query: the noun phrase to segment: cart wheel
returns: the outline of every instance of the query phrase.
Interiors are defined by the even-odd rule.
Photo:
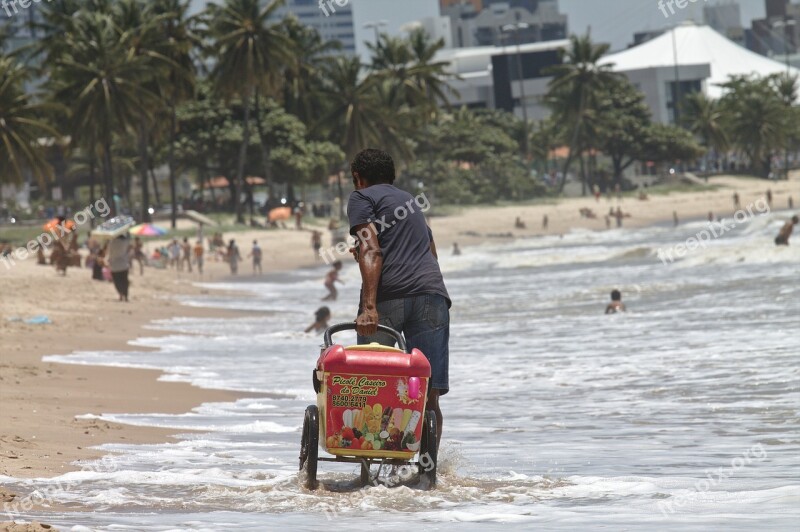
[[[361,486],[367,486],[370,482],[370,468],[368,462],[364,459],[362,459],[360,469],[360,482]]]
[[[317,473],[319,434],[318,408],[314,405],[309,405],[306,410],[305,413],[301,443],[300,462],[300,470],[306,469],[306,487],[310,490],[316,489],[317,485],[317,481],[316,477]]]
[[[437,430],[435,413],[431,410],[427,410],[425,414],[423,430],[422,430],[419,461],[419,470],[420,478],[425,478],[427,481],[427,489],[433,489],[436,487],[437,465]]]

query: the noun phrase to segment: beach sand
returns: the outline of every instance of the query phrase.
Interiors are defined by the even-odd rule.
[[[154,336],[160,332],[142,329],[152,320],[182,316],[239,316],[243,313],[183,306],[172,296],[207,292],[195,283],[201,280],[199,275],[147,268],[143,277],[133,265],[130,303],[119,303],[112,284],[91,280],[91,270],[71,268],[65,277],[56,274],[52,267],[38,266],[30,259],[7,269],[0,265],[0,457],[0,474],[21,478],[50,477],[80,468],[81,461],[97,458],[101,454],[91,446],[113,442],[143,443],[167,441],[174,431],[109,423],[92,419],[75,419],[78,415],[120,412],[148,412],[183,413],[205,402],[235,400],[237,393],[200,389],[187,384],[160,382],[156,371],[43,363],[42,355],[67,354],[77,350],[125,350],[129,341],[143,335]],[[438,216],[435,204],[430,221],[440,253],[448,253],[454,242],[464,246],[546,234],[563,234],[572,229],[605,230],[604,214],[618,205],[631,216],[624,221],[625,227],[638,227],[658,223],[671,223],[674,210],[682,221],[705,219],[709,211],[728,218],[734,213],[732,195],[737,190],[744,208],[762,198],[769,187],[773,191],[774,209],[785,209],[790,194],[800,202],[800,173],[788,181],[773,182],[733,177],[712,178],[711,183],[720,189],[651,196],[649,200],[574,198],[539,204],[464,208],[447,216]],[[247,254],[254,237],[264,249],[264,272],[269,273],[322,264],[313,257],[308,230],[289,229],[272,231],[254,230],[224,236],[236,238],[244,258]],[[227,265],[207,258],[205,283],[228,279]],[[46,314],[53,323],[36,325],[10,319],[25,319]],[[11,503],[15,495],[0,487],[0,502]],[[598,219],[581,218],[579,208],[594,209]],[[239,269],[242,278],[252,271],[246,257]],[[514,220],[519,216],[527,225],[527,229],[514,228]],[[546,214],[550,220],[547,232],[541,229],[541,219]],[[330,244],[325,229],[324,247]],[[336,257],[350,261],[349,254]]]

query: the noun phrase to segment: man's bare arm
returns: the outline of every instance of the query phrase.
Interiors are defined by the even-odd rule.
[[[377,291],[383,264],[382,253],[378,242],[376,226],[372,223],[356,226],[356,235],[370,235],[366,238],[360,238],[358,259],[362,280],[361,312],[356,321],[358,334],[362,336],[373,336],[377,331],[378,320],[377,303]]]

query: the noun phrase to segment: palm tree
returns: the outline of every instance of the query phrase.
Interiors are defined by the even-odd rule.
[[[363,66],[358,58],[337,57],[335,61],[325,69],[325,77],[328,87],[330,108],[313,129],[327,131],[329,139],[343,149],[347,161],[351,161],[358,151],[367,147],[379,145],[402,156],[408,155],[410,151],[398,124],[402,122],[393,109],[385,107],[386,95],[381,93],[379,89],[382,82],[375,74],[363,76]],[[343,192],[339,181],[340,206],[342,210]]]
[[[278,8],[283,5],[284,0],[272,0],[262,10],[258,0],[226,0],[222,6],[209,4],[206,14],[210,34],[214,41],[213,47],[216,64],[211,75],[217,92],[228,98],[240,97],[244,111],[243,126],[244,131],[238,162],[234,200],[237,223],[244,223],[241,199],[248,144],[250,140],[250,121],[251,101],[256,91],[273,94],[280,78],[281,67],[289,61],[290,43],[278,25],[268,23]]]
[[[439,104],[444,104],[448,109],[450,106],[448,94],[458,96],[458,92],[454,90],[446,80],[451,79],[460,79],[458,76],[447,72],[448,62],[434,60],[437,53],[445,47],[444,39],[433,42],[427,32],[421,27],[411,32],[409,36],[409,46],[412,58],[412,66],[409,73],[420,94],[424,96],[423,102],[427,115],[434,115],[438,112]]]
[[[792,108],[798,97],[798,78],[787,73],[783,73],[771,77],[775,89],[787,109],[787,113],[792,113]],[[786,177],[788,180],[789,164],[789,157],[790,145],[795,144],[797,139],[794,129],[790,127],[790,131],[787,133],[784,151],[784,169],[786,173]]]
[[[370,68],[376,79],[386,81],[386,104],[396,108],[403,105],[414,106],[421,102],[422,98],[409,72],[412,58],[412,53],[408,42],[401,38],[381,34],[376,44],[366,43],[371,53],[371,63]]]
[[[337,41],[324,41],[316,30],[299,22],[295,16],[286,17],[282,27],[291,46],[290,60],[285,71],[282,96],[285,109],[296,116],[305,124],[312,124],[318,117],[319,102],[324,98],[322,75],[324,70],[334,60],[333,53],[341,50],[341,44]]]
[[[357,58],[339,57],[327,70],[325,76],[330,88],[330,109],[317,125],[324,126],[331,134],[331,140],[341,146],[348,160],[352,159],[358,151],[368,146],[384,144],[388,150],[398,149],[403,143],[396,116],[392,116],[395,110],[383,106],[386,95],[381,93],[381,80],[374,75],[362,76],[363,66]]]
[[[718,100],[710,99],[701,91],[686,96],[682,102],[680,115],[684,126],[697,137],[709,153],[713,149],[716,157],[720,153],[726,151],[729,143],[725,121],[725,116]]]
[[[54,98],[68,107],[71,112],[69,127],[71,136],[76,145],[92,146],[96,143],[101,146],[102,164],[106,197],[110,200],[114,212],[113,154],[112,149],[115,134],[127,134],[134,130],[145,110],[158,105],[158,97],[144,86],[154,73],[148,60],[144,57],[131,53],[129,35],[120,30],[110,15],[100,12],[78,11],[72,30],[64,35],[64,47],[52,59],[53,64],[52,83],[54,87]]]
[[[766,178],[771,170],[771,162],[773,151],[785,142],[790,116],[787,112],[783,98],[776,90],[770,78],[754,78],[742,76],[733,78],[722,85],[728,91],[721,100],[721,105],[729,121],[729,132],[732,143],[748,157],[756,173]]]
[[[146,82],[147,91],[160,95],[162,87],[168,86],[171,61],[160,52],[159,48],[163,48],[164,35],[162,31],[161,24],[166,15],[154,12],[137,0],[121,0],[114,5],[112,13],[116,23],[123,33],[121,41],[127,43],[130,54],[144,59],[151,69],[151,77]],[[136,125],[136,131],[141,193],[141,222],[150,222],[149,177],[149,146],[150,130],[155,120],[156,113],[164,104],[160,100],[158,108],[139,112],[139,121]]]
[[[27,68],[8,57],[0,57],[0,183],[4,178],[16,183],[23,182],[29,172],[42,184],[52,176],[52,167],[47,161],[39,140],[45,137],[59,137],[58,133],[42,119],[45,112],[49,111],[51,106],[41,103],[34,103],[32,95],[25,92],[24,84],[30,77]]]
[[[162,38],[156,44],[155,51],[168,61],[167,74],[159,84],[158,93],[166,104],[169,116],[168,147],[168,161],[171,207],[171,225],[175,229],[177,214],[177,199],[174,150],[177,132],[176,108],[179,104],[194,97],[196,69],[192,55],[194,50],[200,48],[201,39],[195,30],[196,19],[189,17],[188,12],[190,5],[189,0],[155,0],[149,7],[149,13],[158,18],[158,31]]]
[[[549,68],[550,73],[554,76],[549,85],[549,89],[546,99],[552,109],[559,123],[570,125],[571,133],[570,150],[564,166],[562,181],[559,190],[563,191],[569,169],[574,157],[587,147],[581,140],[582,130],[586,128],[592,111],[596,108],[599,95],[620,76],[612,71],[613,64],[598,64],[610,47],[606,44],[595,44],[588,33],[584,36],[570,36],[570,48],[563,52],[565,63]]]

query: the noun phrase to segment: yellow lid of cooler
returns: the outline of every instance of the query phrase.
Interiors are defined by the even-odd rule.
[[[353,345],[345,347],[345,351],[367,351],[384,352],[388,352],[403,353],[403,350],[393,347],[384,345],[374,342],[367,344]]]

